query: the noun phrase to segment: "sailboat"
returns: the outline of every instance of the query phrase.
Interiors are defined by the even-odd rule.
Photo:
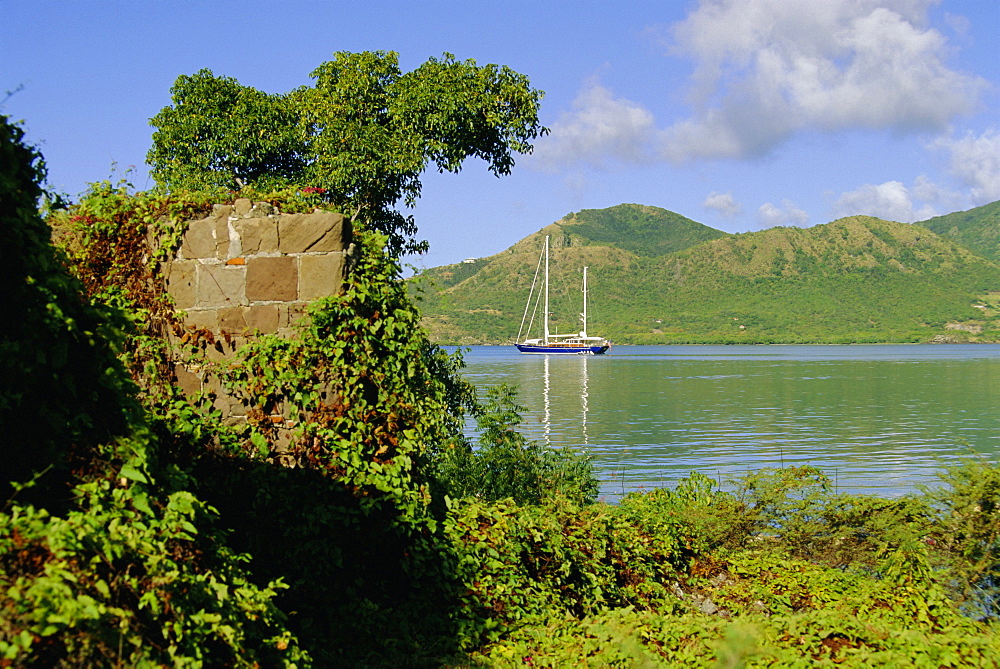
[[[610,349],[611,343],[603,337],[587,335],[587,267],[583,267],[583,298],[582,329],[579,333],[562,335],[550,334],[549,327],[549,237],[546,235],[543,253],[544,263],[544,326],[542,338],[522,339],[524,325],[534,296],[535,282],[533,282],[515,347],[522,353],[541,354],[570,354],[589,355],[604,354]]]

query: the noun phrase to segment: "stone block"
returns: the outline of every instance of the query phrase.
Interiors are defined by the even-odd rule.
[[[200,259],[215,258],[217,245],[215,235],[216,219],[207,218],[190,222],[183,238],[181,249],[182,256],[186,259]]]
[[[196,306],[203,307],[225,307],[246,304],[247,266],[229,266],[218,264],[200,264],[197,268],[197,291]]]
[[[279,252],[289,254],[294,253],[343,251],[349,242],[350,226],[342,214],[324,211],[318,211],[310,214],[300,214],[284,215],[280,217],[278,233],[279,239]]]
[[[242,415],[225,417],[224,417],[223,421],[223,425],[230,427],[237,427],[237,428],[245,426],[247,423],[246,417]]]
[[[258,218],[270,216],[276,211],[274,206],[268,202],[255,202],[247,215],[251,218]]]
[[[226,394],[226,391],[220,379],[213,374],[205,374],[202,383],[202,388],[205,393],[208,394],[217,396]]]
[[[275,439],[272,444],[272,452],[275,454],[286,454],[290,452],[292,447],[294,434],[291,429],[284,427],[279,427],[276,431]]]
[[[185,365],[177,364],[174,370],[177,381],[177,386],[185,396],[192,397],[202,390],[201,380],[198,374],[189,371]]]
[[[294,326],[305,314],[306,303],[300,302],[285,304],[279,305],[279,328],[288,328]]]
[[[298,299],[308,301],[341,293],[344,285],[344,256],[341,252],[299,256],[298,289]]]
[[[219,331],[234,334],[242,334],[247,330],[247,326],[244,307],[233,307],[231,308],[220,309],[218,313]]]
[[[175,306],[179,309],[186,309],[194,306],[196,298],[196,274],[197,262],[179,260],[167,264],[165,268],[166,286],[168,292],[174,300]]]
[[[235,399],[227,395],[218,395],[213,402],[213,408],[219,411],[220,414],[224,417],[238,415],[238,412],[235,406],[236,402]]]
[[[237,347],[235,343],[235,337],[231,337],[229,342],[222,336],[215,337],[215,343],[207,346],[204,351],[205,359],[211,362],[218,362],[230,360],[233,353]]]
[[[230,224],[228,219],[217,218],[215,221],[215,231],[216,245],[215,258],[222,260],[237,255],[241,255],[240,241],[236,232],[230,228]]]
[[[241,219],[233,222],[233,227],[240,238],[243,254],[270,254],[277,253],[279,249],[278,238],[278,227],[277,220],[273,218],[255,218],[253,219]]]
[[[251,333],[256,332],[263,334],[271,334],[276,332],[279,326],[280,312],[277,304],[268,304],[266,305],[253,305],[248,308],[245,315],[247,331]]]
[[[251,301],[292,301],[297,299],[297,269],[294,257],[250,257],[246,266],[246,276],[245,297]]]
[[[225,205],[215,204],[213,206],[212,217],[218,220],[228,220],[231,214],[233,209],[232,205]]]
[[[233,213],[237,216],[244,217],[248,215],[253,206],[253,204],[251,200],[247,198],[238,198],[233,205]]]
[[[215,344],[208,349],[205,353],[210,353],[209,359],[214,360],[225,359],[230,357],[241,347],[247,344],[250,339],[242,333],[229,333],[226,335],[220,333],[216,338]]]
[[[196,329],[207,329],[214,332],[218,329],[218,313],[215,308],[203,309],[198,308],[185,310],[184,326],[190,326]]]

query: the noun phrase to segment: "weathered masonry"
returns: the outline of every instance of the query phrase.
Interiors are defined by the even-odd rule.
[[[309,301],[343,292],[351,243],[351,224],[339,213],[322,211],[306,214],[280,214],[268,203],[239,199],[232,205],[215,205],[212,217],[189,223],[178,257],[165,268],[167,287],[178,309],[185,311],[185,324],[236,337],[282,332],[301,315]]]
[[[308,214],[281,214],[269,203],[240,199],[231,205],[216,205],[210,217],[189,222],[177,257],[163,267],[167,290],[174,299],[176,308],[184,314],[183,323],[188,330],[209,331],[216,338],[216,346],[208,349],[210,359],[222,360],[253,337],[263,334],[291,335],[293,324],[304,314],[306,305],[315,299],[342,293],[348,275],[353,233],[349,221],[341,214],[318,210]],[[177,363],[175,370],[179,387],[189,396],[206,391],[215,395],[214,403],[227,423],[246,422],[247,408],[237,399],[228,395],[208,367],[190,361]],[[287,444],[291,424],[284,415],[269,417]]]

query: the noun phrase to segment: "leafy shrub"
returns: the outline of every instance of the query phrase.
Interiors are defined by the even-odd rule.
[[[925,499],[880,500],[828,494],[821,473],[803,468],[752,473],[728,493],[715,488],[711,480],[697,473],[674,489],[629,495],[618,508],[596,505],[580,510],[557,505],[505,509],[476,502],[458,507],[451,529],[467,590],[463,612],[480,614],[460,629],[491,642],[469,653],[476,663],[488,666],[681,666],[704,667],[733,666],[994,666],[1000,659],[996,628],[963,615],[960,565],[976,565],[932,538],[955,522],[980,536],[978,557],[991,545],[993,520],[978,514],[989,506],[997,470],[979,464],[948,474],[958,485],[933,493],[940,516]],[[855,544],[829,557],[825,550],[853,537]],[[808,526],[818,546],[808,549]]]
[[[565,449],[552,449],[526,439],[515,429],[521,421],[520,412],[523,408],[516,404],[514,387],[502,386],[487,389],[488,401],[477,409],[477,420],[480,436],[477,446],[473,448],[463,441],[453,441],[436,462],[437,475],[452,498],[474,497],[488,501],[497,501],[509,498],[520,504],[536,504],[553,497],[564,497],[578,504],[592,503],[597,497],[598,485],[589,456]]]
[[[289,666],[306,659],[273,602],[278,582],[261,588],[247,577],[242,558],[226,548],[209,507],[182,489],[185,476],[164,464],[160,442],[153,438],[134,394],[135,388],[114,353],[124,349],[121,328],[126,319],[110,307],[89,304],[49,243],[49,231],[35,209],[44,172],[39,155],[22,144],[22,132],[0,116],[0,225],[6,240],[0,265],[0,288],[14,317],[0,332],[0,427],[5,468],[0,528],[0,666],[202,665],[211,661],[239,666]]]
[[[5,612],[0,627],[0,664],[47,666],[199,666],[206,664],[234,666],[290,666],[307,659],[284,626],[284,616],[274,606],[277,583],[261,589],[248,581],[240,558],[198,539],[198,526],[210,525],[209,510],[188,492],[172,493],[161,509],[153,510],[131,489],[114,487],[106,481],[76,488],[83,497],[80,508],[58,518],[36,508],[15,506],[0,517],[0,604]]]
[[[926,534],[927,541],[948,567],[958,601],[971,616],[995,619],[1000,618],[1000,467],[986,463],[981,459],[970,459],[961,466],[948,468],[940,474],[944,486],[927,492],[926,496],[936,515],[936,521]]]
[[[630,606],[671,610],[678,602],[665,586],[672,573],[673,543],[648,534],[623,520],[615,508],[601,504],[580,507],[562,500],[532,506],[516,506],[510,499],[491,504],[473,499],[454,503],[444,530],[454,552],[461,606],[456,609],[460,639],[473,647],[482,639],[496,640],[524,624],[569,616],[580,618],[604,609]]]

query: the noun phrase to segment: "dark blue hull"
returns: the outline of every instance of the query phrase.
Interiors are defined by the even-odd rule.
[[[602,345],[582,346],[571,345],[567,346],[545,345],[515,344],[519,351],[523,353],[546,354],[568,354],[591,355],[598,355],[603,354],[609,350],[610,346],[606,344]]]

